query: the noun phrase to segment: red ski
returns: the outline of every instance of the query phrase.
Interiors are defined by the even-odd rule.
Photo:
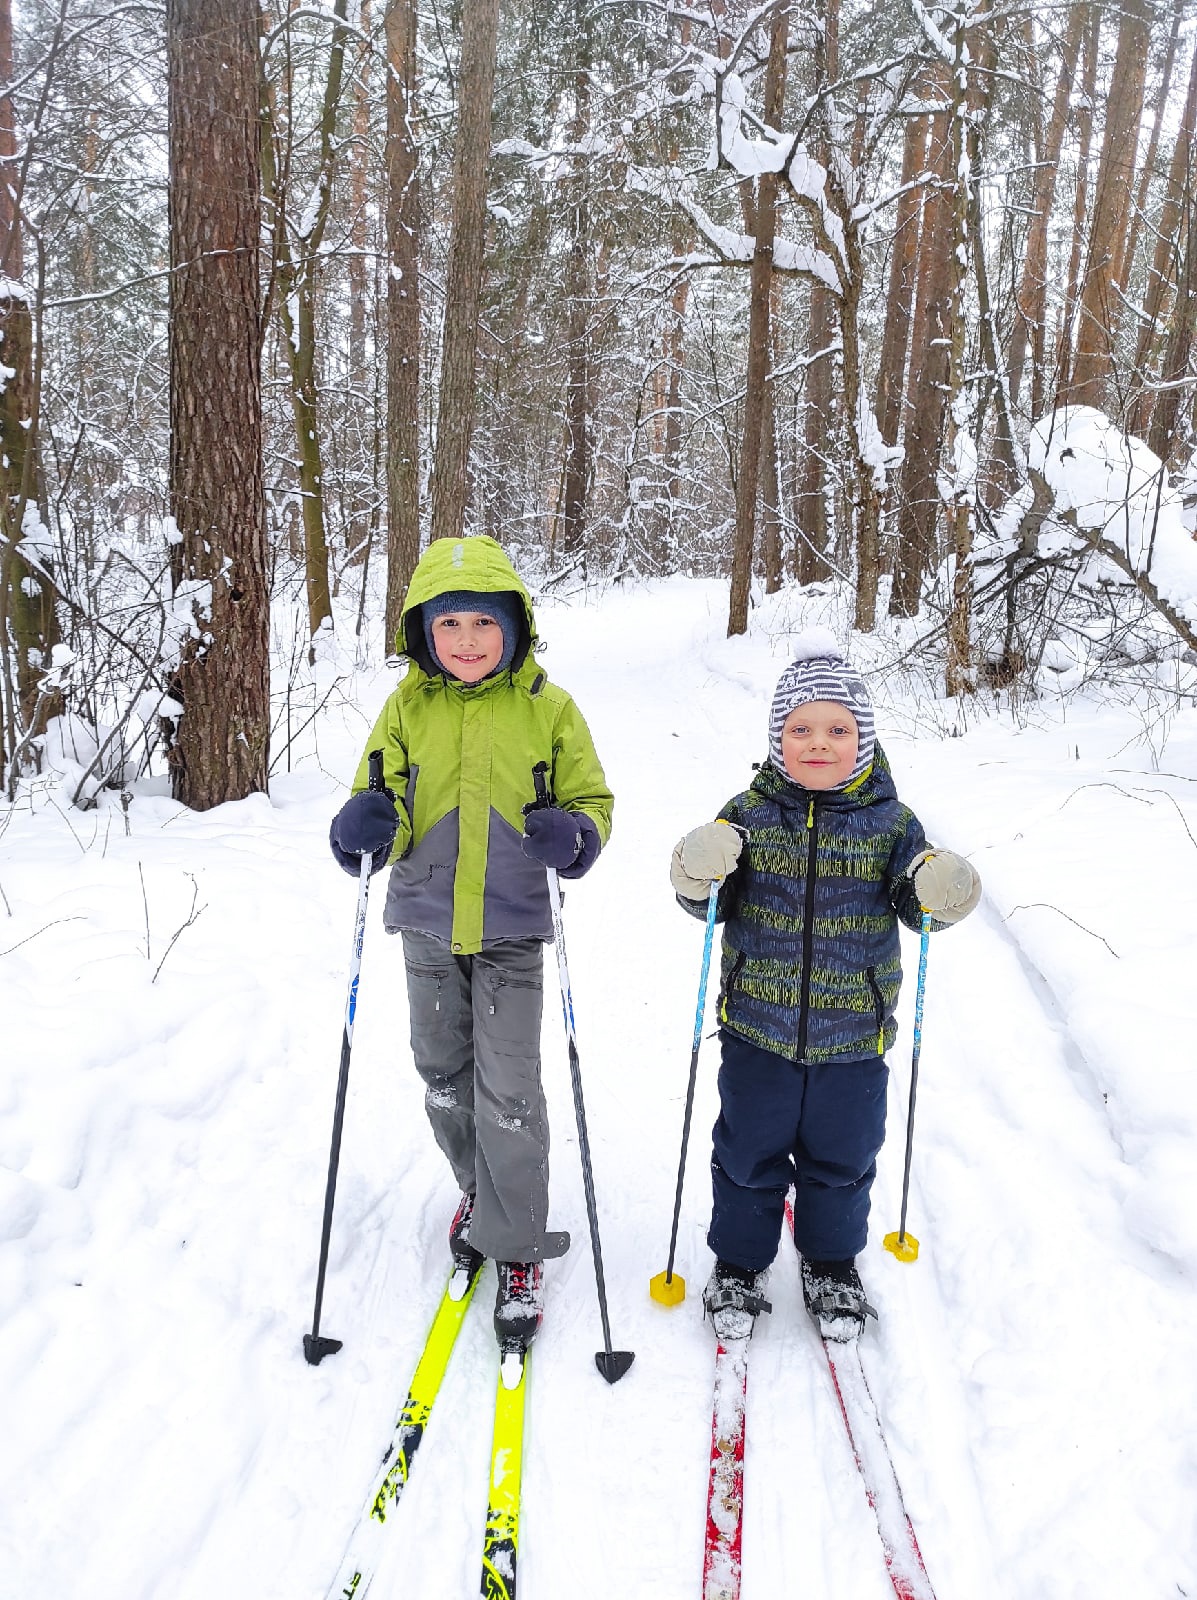
[[[841,1413],[870,1506],[876,1518],[886,1566],[897,1600],[935,1600],[934,1593],[905,1504],[877,1409],[869,1387],[857,1344],[822,1340]]]
[[[935,1600],[934,1592],[904,1500],[879,1415],[863,1366],[857,1341],[843,1342],[821,1339],[841,1415],[868,1500],[876,1519],[887,1571],[897,1600]],[[794,1224],[792,1192],[785,1204],[786,1221],[792,1236]]]
[[[712,1420],[712,1435],[703,1574],[702,1600],[738,1600],[740,1593],[747,1361],[747,1340],[718,1344],[716,1355]]]

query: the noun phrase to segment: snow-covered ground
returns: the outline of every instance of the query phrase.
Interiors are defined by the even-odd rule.
[[[324,1600],[443,1285],[454,1187],[423,1122],[421,1090],[408,1059],[401,951],[382,932],[376,891],[367,935],[323,1328],[345,1347],[316,1369],[305,1363],[356,889],[327,856],[326,829],[392,676],[381,670],[351,684],[353,705],[323,714],[300,762],[263,797],[194,816],[145,783],[124,815],[114,794],[81,814],[49,783],[0,816],[0,1594],[78,1600]],[[987,888],[979,913],[931,943],[909,1222],[922,1255],[904,1266],[880,1248],[899,1213],[916,941],[911,939],[890,1113],[863,1273],[881,1318],[862,1351],[939,1600],[1167,1600],[1197,1595],[1197,1072],[1197,710],[1183,709],[1161,754],[1136,712],[1081,700],[1032,703],[1017,717],[976,715],[956,738],[952,705],[912,699],[878,674],[879,728],[900,786],[934,839],[970,854]],[[772,600],[746,640],[724,640],[725,588],[681,581],[539,612],[547,666],[587,714],[617,798],[615,835],[594,873],[567,893],[565,914],[614,1342],[637,1353],[629,1376],[608,1388],[593,1366],[601,1338],[561,1024],[546,967],[545,1073],[555,1137],[553,1223],[573,1231],[574,1250],[549,1270],[549,1310],[530,1368],[520,1572],[523,1600],[595,1594],[692,1600],[699,1594],[713,1341],[700,1316],[717,1043],[705,1043],[677,1254],[689,1295],[670,1313],[649,1302],[648,1279],[665,1265],[703,929],[675,908],[666,870],[672,843],[748,781],[799,600]],[[783,1251],[751,1353],[742,1600],[892,1600],[878,1542],[800,1295],[795,1259]],[[432,1600],[476,1594],[496,1369],[484,1278],[395,1523],[377,1595]]]

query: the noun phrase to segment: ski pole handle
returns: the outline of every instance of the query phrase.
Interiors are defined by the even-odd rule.
[[[546,775],[549,763],[542,761],[535,764],[532,769],[532,773],[536,796],[536,800],[524,808],[526,814],[532,810],[548,808],[552,805],[552,798],[547,783]]]

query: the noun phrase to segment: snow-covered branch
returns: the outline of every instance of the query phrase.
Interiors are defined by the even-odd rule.
[[[1032,431],[1028,455],[1037,500],[1026,517],[1042,519],[1051,510],[1117,566],[1192,648],[1197,649],[1197,546],[1184,524],[1180,493],[1169,481],[1162,461],[1141,441],[1126,434],[1101,412],[1086,406],[1064,407],[1040,421]]]

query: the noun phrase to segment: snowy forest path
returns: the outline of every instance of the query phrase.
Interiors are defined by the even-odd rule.
[[[1177,1360],[1193,1286],[1161,1276],[1122,1207],[1129,1176],[1088,1062],[1016,935],[1018,924],[990,900],[970,923],[933,940],[909,1224],[924,1243],[919,1264],[905,1268],[879,1249],[880,1234],[897,1224],[916,948],[909,940],[899,1043],[891,1055],[890,1138],[879,1162],[871,1241],[861,1265],[883,1321],[863,1350],[930,1572],[941,1594],[1071,1595],[1072,1579],[1041,1551],[1048,1527],[1103,1525],[1123,1536],[1092,1573],[1126,1580],[1160,1555],[1127,1476],[1147,1470],[1166,1504],[1168,1474],[1190,1470],[1155,1371],[1139,1358],[1141,1312]],[[608,639],[601,609],[558,613],[548,665],[586,713],[617,797],[616,831],[593,883],[568,890],[565,914],[616,1342],[636,1350],[640,1380],[608,1395],[582,1377],[595,1341],[593,1283],[578,1249],[549,1273],[549,1311],[531,1397],[524,1582],[552,1592],[566,1570],[536,1529],[583,1526],[596,1504],[628,1504],[629,1485],[673,1480],[676,1513],[632,1540],[619,1576],[629,1594],[684,1596],[697,1547],[710,1348],[698,1301],[706,1271],[707,1156],[718,1054],[708,1013],[679,1239],[679,1267],[691,1280],[685,1307],[669,1315],[647,1303],[647,1278],[664,1263],[702,929],[678,912],[667,883],[668,854],[681,832],[715,812],[761,757],[767,696],[785,653],[747,663],[694,616],[692,592],[683,610],[661,595],[627,595],[622,635]],[[810,1592],[883,1600],[888,1582],[813,1336],[801,1312],[796,1262],[784,1251],[774,1270],[774,1311],[754,1340],[743,1593]],[[885,739],[903,791],[936,839],[971,850],[972,790],[943,783],[950,741]],[[585,1238],[575,1145],[551,999],[546,1006],[545,1071],[553,1118],[555,1223]],[[546,1416],[571,1416],[581,1438],[635,1440],[631,1455],[573,1451],[562,1471],[560,1436],[540,1455]],[[445,1581],[454,1568],[425,1551],[401,1563],[408,1583]],[[1081,1531],[1056,1534],[1079,1571],[1087,1562]]]
[[[0,1158],[0,1368],[8,1389],[0,1487],[0,1572],[69,1600],[195,1600],[242,1590],[279,1600],[324,1600],[444,1282],[455,1185],[426,1128],[420,1080],[410,1068],[402,960],[374,894],[364,956],[323,1326],[345,1349],[314,1370],[305,1364],[355,888],[327,859],[327,826],[393,676],[381,672],[321,725],[315,756],[261,798],[195,815],[147,788],[123,818],[114,795],[76,838],[41,794],[13,815],[0,843],[5,916]],[[1197,1592],[1193,1340],[1197,1270],[1197,1090],[1188,1062],[1197,1019],[1189,909],[1197,900],[1197,803],[1183,779],[1144,770],[1111,785],[1111,756],[1130,736],[1112,714],[1060,726],[1013,727],[999,717],[945,738],[942,705],[879,696],[879,727],[902,793],[935,839],[970,854],[986,884],[978,914],[931,941],[909,1222],[923,1249],[909,1267],[880,1248],[899,1212],[913,989],[908,972],[863,1277],[881,1317],[861,1351],[939,1600],[1167,1600]],[[526,1600],[575,1592],[580,1561],[601,1534],[605,1584],[630,1600],[687,1600],[700,1579],[714,1340],[701,1315],[718,1050],[708,1012],[677,1244],[687,1300],[667,1313],[647,1295],[667,1252],[704,928],[678,910],[667,877],[672,845],[749,780],[794,617],[727,642],[720,586],[678,582],[542,612],[547,668],[586,714],[617,798],[614,836],[589,879],[567,887],[564,912],[614,1344],[636,1351],[635,1367],[612,1389],[594,1371],[599,1324],[561,1018],[549,983],[541,1052],[552,1127],[552,1226],[570,1229],[575,1248],[547,1269],[547,1309],[529,1389],[520,1574]],[[783,1249],[751,1356],[742,1600],[795,1594],[889,1600],[878,1542],[799,1289],[796,1257]],[[383,1590],[434,1597],[473,1590],[485,1499],[495,1359],[488,1272],[457,1345],[386,1560]],[[156,962],[188,912],[192,874],[204,909],[156,971],[144,953],[147,918]]]

